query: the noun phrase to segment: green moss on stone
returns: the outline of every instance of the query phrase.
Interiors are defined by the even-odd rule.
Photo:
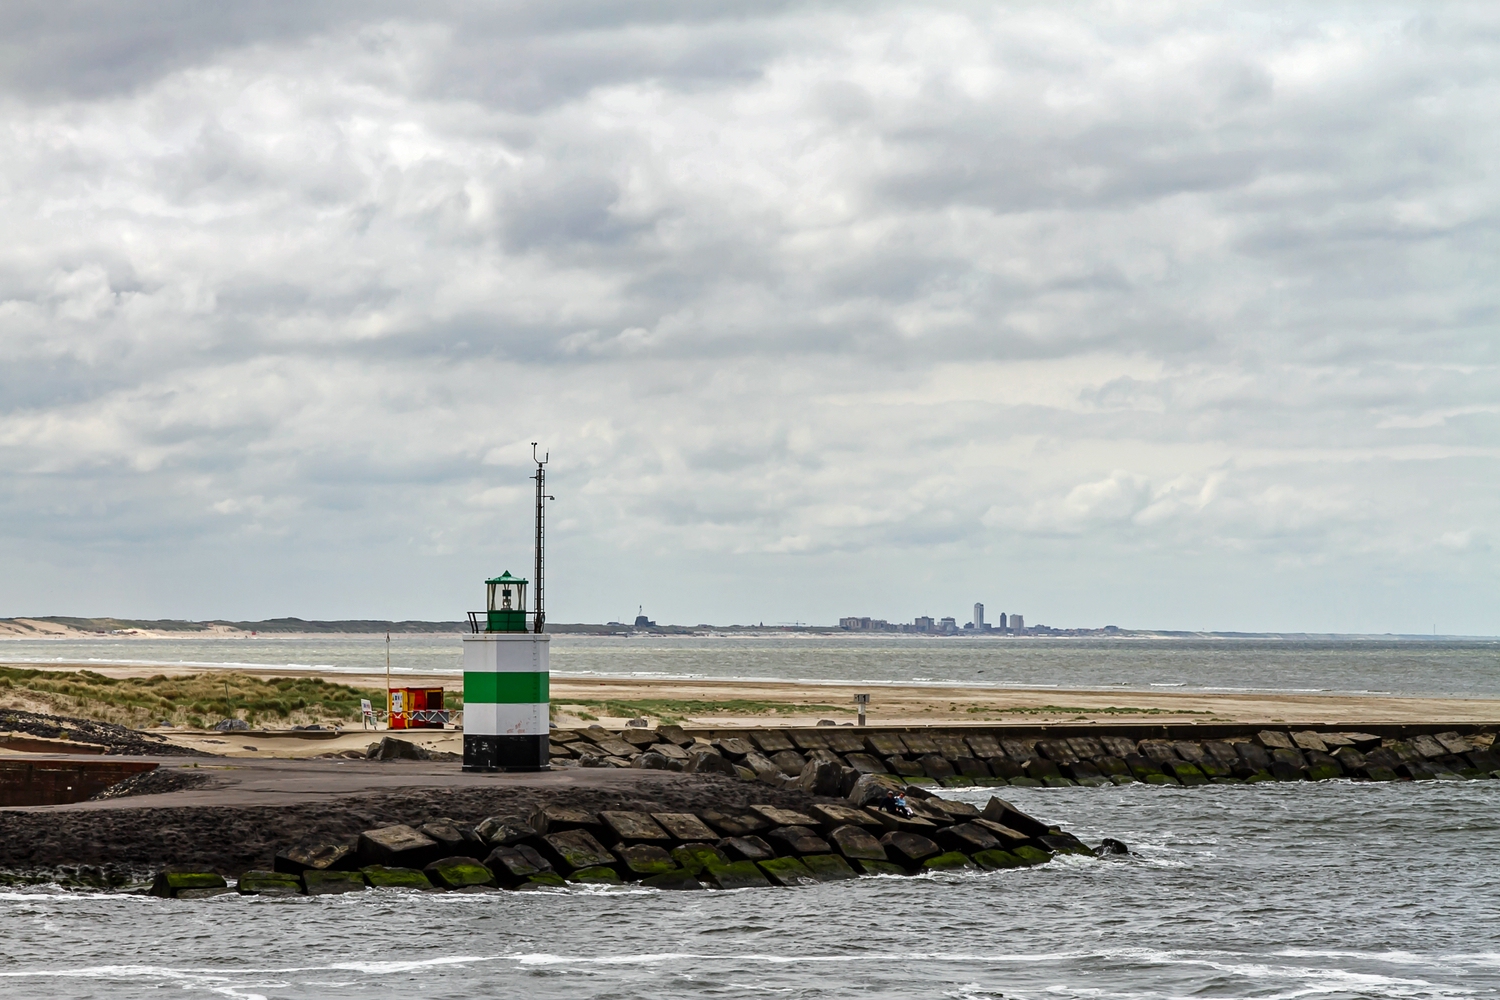
[[[623,881],[619,874],[612,868],[601,866],[594,866],[574,871],[569,877],[570,881],[585,884],[602,884],[621,885]]]
[[[803,856],[801,860],[814,877],[823,882],[857,878],[857,874],[843,857],[831,854]]]
[[[772,882],[784,886],[815,885],[818,881],[799,859],[786,857],[758,862],[759,867]]]
[[[259,871],[250,871],[242,874],[237,883],[237,890],[242,895],[300,895],[304,890],[299,876],[286,873]]]
[[[973,778],[962,775],[954,775],[952,776],[946,776],[937,780],[942,787],[974,787],[975,782]]]
[[[732,889],[770,887],[770,883],[754,861],[737,861],[723,866],[713,865],[704,870],[703,877],[715,887],[724,890]]]
[[[855,865],[862,874],[871,876],[880,875],[897,875],[904,876],[908,873],[900,866],[887,861],[867,860],[861,859],[855,861]]]
[[[923,869],[931,871],[947,871],[978,870],[976,866],[969,857],[959,851],[948,852],[926,859],[923,863]]]
[[[373,888],[406,888],[427,890],[435,887],[424,871],[408,868],[390,868],[378,865],[365,866],[360,871],[367,885]]]
[[[161,897],[176,897],[181,891],[226,888],[227,884],[221,875],[211,872],[162,872],[155,875],[150,894]]]
[[[1044,851],[1029,845],[1023,845],[1013,849],[1012,853],[1024,864],[1029,866],[1047,863],[1051,860],[1051,855]]]
[[[1017,787],[1042,787],[1042,782],[1028,776],[1018,776],[1008,780],[1009,785]]]
[[[998,849],[991,849],[978,852],[973,855],[973,860],[986,870],[1000,870],[1026,866],[1024,862],[1013,853]]]
[[[1153,785],[1178,785],[1181,783],[1175,778],[1166,774],[1156,773],[1149,773],[1143,776],[1142,780],[1146,783]]]
[[[303,881],[308,895],[334,894],[355,891],[362,891],[366,886],[363,874],[359,872],[346,872],[309,869],[302,874]]]

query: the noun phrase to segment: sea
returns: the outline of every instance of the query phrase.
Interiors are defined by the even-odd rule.
[[[1110,836],[1129,845],[1125,857],[1063,858],[1037,868],[992,873],[861,879],[811,888],[669,893],[632,888],[437,895],[386,890],[332,897],[274,900],[228,896],[188,902],[40,887],[0,894],[0,998],[220,997],[655,998],[786,997],[1138,1000],[1146,998],[1441,998],[1500,996],[1500,781],[1377,783],[1333,782],[1243,786],[1004,789],[1012,803],[1091,842]],[[1489,642],[1186,640],[955,640],[774,637],[604,638],[557,636],[552,661],[559,672],[632,676],[760,677],[846,683],[931,683],[1415,694],[1493,697],[1500,693],[1500,648]],[[384,636],[3,644],[0,660],[39,659],[303,665],[362,672],[384,664]],[[392,636],[393,659],[409,670],[456,669],[457,637]],[[942,794],[982,805],[993,790],[948,788]]]

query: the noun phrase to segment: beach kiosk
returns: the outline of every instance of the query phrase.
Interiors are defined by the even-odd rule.
[[[469,613],[471,633],[463,639],[464,693],[463,769],[467,771],[533,771],[549,769],[549,636],[540,631],[540,622],[532,632],[528,627],[525,599],[528,581],[506,573],[485,581],[487,593],[486,611]]]

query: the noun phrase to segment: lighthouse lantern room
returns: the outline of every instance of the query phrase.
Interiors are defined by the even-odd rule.
[[[487,611],[486,632],[527,632],[525,596],[528,580],[514,577],[507,571],[500,576],[486,580],[487,594]]]

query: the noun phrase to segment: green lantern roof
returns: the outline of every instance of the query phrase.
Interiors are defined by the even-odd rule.
[[[517,584],[525,584],[529,582],[522,578],[513,577],[507,569],[501,576],[484,581],[487,585],[512,583]]]

